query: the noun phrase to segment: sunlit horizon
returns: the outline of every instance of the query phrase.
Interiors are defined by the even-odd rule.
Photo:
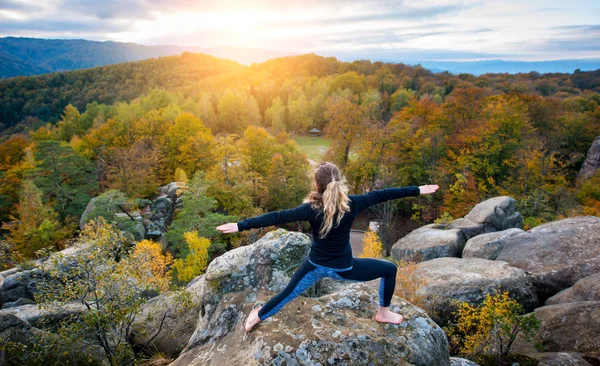
[[[124,5],[118,2],[99,3],[67,0],[44,4],[26,0],[8,0],[0,3],[0,36],[130,42],[146,45],[167,45],[206,48],[239,47],[262,49],[299,54],[309,53],[346,58],[473,61],[498,59],[532,61],[570,59],[600,58],[600,6],[590,1],[555,2],[533,1],[485,2],[446,0],[424,2],[372,0],[354,2],[341,0],[293,2],[264,0],[247,2],[227,1],[218,4],[178,1],[165,4],[146,2]]]

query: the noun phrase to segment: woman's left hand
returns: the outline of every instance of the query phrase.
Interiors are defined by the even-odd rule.
[[[238,228],[237,223],[228,223],[226,224],[221,225],[217,227],[216,226],[216,230],[220,231],[223,233],[233,233],[238,232]]]
[[[424,186],[419,186],[420,192],[420,194],[428,194],[433,193],[440,187],[437,185],[422,185]]]

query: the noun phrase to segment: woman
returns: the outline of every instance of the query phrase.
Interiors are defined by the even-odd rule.
[[[381,278],[379,289],[379,308],[375,319],[379,322],[400,324],[404,317],[389,310],[390,303],[394,292],[397,267],[390,261],[368,258],[353,258],[349,239],[352,222],[358,213],[372,205],[389,200],[422,194],[433,193],[438,189],[438,185],[412,186],[401,188],[390,188],[357,195],[349,195],[345,179],[334,164],[327,162],[318,164],[315,174],[315,190],[307,195],[303,204],[295,208],[268,213],[234,223],[219,225],[216,229],[224,233],[229,233],[290,222],[307,221],[311,224],[313,240],[309,255],[300,265],[283,291],[273,297],[261,307],[253,310],[248,317],[245,326],[246,332],[250,332],[255,325],[275,314],[287,303],[297,297],[322,277],[330,277],[338,280],[361,281],[368,281]]]

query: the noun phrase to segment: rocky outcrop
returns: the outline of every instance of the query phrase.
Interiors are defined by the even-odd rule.
[[[106,356],[101,348],[83,344],[62,344],[54,334],[34,327],[26,321],[14,315],[4,311],[0,311],[0,360],[0,365],[37,365],[41,364],[48,365],[106,365]],[[86,352],[69,352],[73,349],[84,348]],[[23,352],[22,347],[26,347],[27,351]]]
[[[539,340],[547,352],[577,352],[582,354],[587,358],[600,362],[600,301],[583,301],[570,303],[545,306],[535,310],[536,316],[542,321],[538,333]]]
[[[158,188],[158,196],[152,201],[144,200],[143,207],[138,207],[134,210],[129,210],[126,206],[132,206],[128,198],[118,191],[111,191],[107,192],[102,196],[92,198],[86,207],[80,219],[80,228],[81,230],[90,219],[90,214],[94,218],[98,213],[94,212],[100,198],[104,198],[103,205],[112,212],[120,221],[119,225],[123,231],[132,234],[135,240],[149,239],[160,240],[164,232],[166,232],[173,219],[175,209],[182,207],[182,195],[187,184],[180,182],[172,182],[165,186]],[[109,194],[109,200],[105,202],[107,197],[103,196]],[[120,201],[127,202],[127,204],[119,204]]]
[[[536,293],[531,281],[522,270],[509,266],[507,263],[476,258],[440,258],[420,263],[416,267],[415,276],[423,280],[417,291],[417,295],[423,298],[430,315],[440,323],[445,323],[456,308],[454,301],[465,302],[475,305],[482,303],[486,294],[491,294],[497,292],[508,292],[512,298],[529,310],[533,310],[538,304]]]
[[[392,249],[392,255],[395,260],[400,261],[420,262],[443,257],[461,257],[466,241],[485,233],[507,230],[511,228],[520,228],[522,224],[522,216],[516,210],[516,203],[513,198],[506,196],[500,196],[489,199],[478,204],[463,218],[457,219],[447,224],[434,224],[426,225],[413,231],[395,243]]]
[[[37,290],[37,284],[42,278],[42,271],[38,268],[35,269],[17,272],[5,278],[0,287],[0,304],[4,310],[4,308],[12,307],[16,305],[15,303],[18,302],[22,304],[33,301]]]
[[[600,217],[590,216],[584,216],[565,219],[544,224],[536,227],[526,232],[510,237],[506,242],[496,259],[507,262],[512,266],[523,269],[532,279],[541,302],[549,297],[564,289],[574,285],[580,279],[600,272]]]
[[[349,365],[398,365],[450,365],[446,336],[441,329],[420,309],[396,297],[392,301],[392,307],[403,314],[405,319],[401,325],[381,324],[374,321],[377,297],[376,280],[371,283],[357,283],[349,285],[345,290],[316,298],[298,298],[263,323],[257,325],[250,334],[244,335],[243,322],[253,306],[245,301],[250,290],[228,294],[223,297],[205,331],[212,335],[213,340],[199,343],[182,354],[172,365],[221,365],[225,364],[240,365],[318,365],[344,364]],[[257,295],[261,302],[268,299],[273,293],[261,289]]]
[[[561,303],[565,303],[581,301],[600,301],[600,273],[584,278],[578,281],[571,287],[562,291],[548,299],[545,303],[545,305],[552,305]]]
[[[498,254],[501,250],[508,239],[513,236],[525,232],[521,229],[515,228],[505,230],[496,232],[482,234],[468,240],[463,250],[462,255],[463,258],[480,258],[484,259],[495,260]]]
[[[578,181],[582,182],[594,176],[596,172],[600,169],[600,136],[596,137],[588,151],[586,158],[578,174]]]
[[[522,217],[520,213],[516,211],[516,202],[512,197],[506,196],[498,196],[482,202],[476,205],[464,218],[469,221],[478,224],[483,225],[485,229],[484,232],[502,231],[511,228],[517,228],[522,227]]]
[[[281,311],[257,326],[246,336],[242,325],[254,305],[262,304],[286,285],[289,279],[308,252],[311,240],[303,234],[288,232],[280,229],[269,233],[255,244],[230,251],[212,261],[203,278],[205,282],[201,309],[195,331],[186,348],[173,365],[269,364],[308,365],[342,364],[354,365],[371,363],[375,365],[400,364],[433,365],[449,365],[448,345],[443,331],[420,309],[396,297],[392,301],[392,307],[406,317],[401,325],[381,324],[374,321],[378,298],[378,281],[359,283],[333,281],[339,284],[322,286],[318,292],[311,288],[301,296],[285,306]]]
[[[436,225],[427,225],[413,231],[406,236],[400,239],[392,248],[392,257],[398,261],[421,262],[443,257],[459,257],[463,249],[465,243],[465,239],[460,229],[451,229],[445,230]]]
[[[133,344],[139,347],[147,346],[151,349],[175,357],[184,349],[195,330],[201,303],[201,299],[204,292],[204,274],[191,282],[186,288],[187,294],[177,293],[171,293],[155,297],[143,304],[133,324]]]

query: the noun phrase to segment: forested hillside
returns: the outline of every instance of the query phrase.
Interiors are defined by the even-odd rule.
[[[321,80],[326,84],[333,82],[332,88],[353,86],[352,92],[359,94],[369,90],[376,90],[381,96],[380,108],[387,120],[398,106],[392,106],[391,96],[400,89],[413,90],[417,96],[428,94],[441,100],[452,92],[456,85],[470,84],[486,90],[487,94],[512,92],[545,96],[555,96],[562,99],[578,95],[585,90],[599,91],[600,85],[600,71],[588,72],[577,71],[573,74],[539,74],[535,72],[524,74],[487,74],[476,77],[468,74],[433,73],[421,67],[365,61],[357,61],[350,63],[340,62],[335,59],[309,55],[275,59],[249,67],[201,54],[184,53],[180,56],[174,56],[62,73],[57,73],[33,77],[18,77],[0,81],[0,130],[12,127],[21,122],[36,123],[36,119],[52,123],[58,121],[63,110],[69,103],[82,110],[91,102],[110,104],[118,101],[128,102],[153,88],[158,87],[175,92],[181,92],[183,96],[197,99],[200,94],[210,94],[217,98],[227,90],[239,90],[253,95],[259,102],[263,114],[276,94],[286,103],[289,85],[305,84],[295,79],[315,77],[321,79],[329,75],[336,75],[335,79]]]
[[[215,236],[214,224],[235,217],[245,217],[266,211],[295,207],[309,190],[307,158],[290,136],[304,133],[316,126],[331,144],[324,158],[339,164],[355,193],[388,186],[440,184],[439,195],[416,199],[411,206],[399,205],[402,214],[420,223],[463,216],[475,203],[498,194],[515,197],[528,227],[560,217],[600,213],[599,176],[578,183],[577,175],[593,139],[600,134],[600,71],[569,74],[488,74],[477,77],[470,75],[434,74],[421,67],[360,61],[347,63],[314,55],[281,58],[248,67],[205,55],[185,55],[36,77],[14,78],[0,82],[0,111],[5,130],[0,149],[0,216],[7,249],[25,258],[34,258],[42,248],[61,249],[76,232],[78,221],[91,197],[118,203],[121,211],[134,210],[155,196],[156,188],[174,181],[190,181],[196,192],[175,220],[169,238],[183,258],[190,249],[182,234],[191,230],[213,239],[217,251],[235,244]],[[191,218],[206,215],[204,225]]]
[[[155,46],[145,46],[133,43],[111,42],[100,42],[81,40],[42,39],[15,37],[0,38],[0,78],[22,75],[30,75],[87,68],[131,61],[135,61],[157,57],[176,54],[180,52]]]

